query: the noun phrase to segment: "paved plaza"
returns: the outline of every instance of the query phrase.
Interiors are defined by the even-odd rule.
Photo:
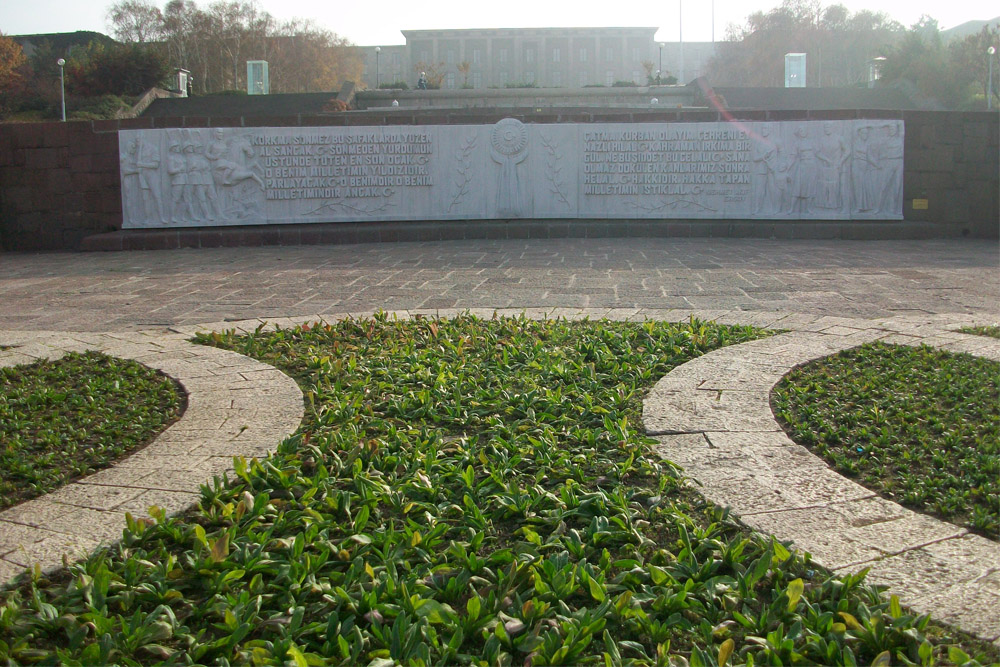
[[[384,310],[608,308],[706,310],[732,313],[779,311],[859,318],[889,317],[909,314],[958,313],[1000,318],[1000,250],[995,240],[885,241],[795,241],[632,238],[453,242],[214,249],[80,254],[0,254],[0,329],[107,331],[154,329],[226,320],[307,316]]]
[[[957,333],[959,326],[1000,323],[1000,248],[996,241],[967,240],[854,242],[684,239],[543,239],[341,246],[276,247],[77,254],[0,254],[0,367],[92,348],[138,360],[177,378],[188,392],[188,412],[149,447],[114,467],[0,514],[0,581],[33,563],[56,567],[64,554],[79,555],[120,534],[126,510],[134,513],[153,502],[176,512],[195,500],[200,482],[228,470],[232,455],[263,456],[297,426],[303,410],[296,384],[277,370],[234,353],[192,345],[187,339],[197,330],[282,325],[390,310],[399,316],[477,314],[680,320],[696,317],[784,330],[780,335],[716,351],[678,367],[660,381],[646,400],[643,416],[647,431],[659,441],[661,454],[681,464],[709,499],[731,507],[748,525],[808,550],[817,562],[843,573],[871,567],[869,579],[901,594],[902,602],[1000,645],[1000,544],[888,502],[834,473],[808,451],[791,442],[775,422],[768,403],[770,388],[794,365],[875,340],[967,352],[1000,361],[1000,340]]]

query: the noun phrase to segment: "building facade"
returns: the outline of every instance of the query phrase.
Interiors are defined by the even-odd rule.
[[[528,86],[566,88],[621,85],[624,81],[642,86],[660,70],[663,78],[673,75],[685,83],[702,74],[709,58],[714,54],[714,44],[705,42],[675,43],[657,43],[654,38],[657,27],[610,27],[606,28],[535,28],[436,30],[403,30],[405,44],[357,47],[364,51],[364,84],[370,88],[396,81],[404,81],[413,88],[421,71],[426,72],[432,84],[439,84],[442,89],[523,87]]]

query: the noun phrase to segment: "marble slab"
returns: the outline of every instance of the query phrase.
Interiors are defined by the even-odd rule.
[[[492,125],[121,130],[120,135],[124,228],[148,228],[384,220],[611,219],[693,219],[902,220],[903,142],[905,125],[899,120],[792,121],[784,122],[525,124],[508,117]]]

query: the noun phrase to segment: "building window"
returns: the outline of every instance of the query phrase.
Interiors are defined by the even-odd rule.
[[[525,82],[528,84],[535,84],[535,73],[532,71],[527,71],[525,75]]]
[[[455,89],[455,72],[448,72],[446,79],[446,85],[447,89]]]
[[[532,48],[530,48],[525,51],[525,62],[529,63],[533,63],[535,59],[535,50]]]
[[[430,62],[430,55],[428,51],[423,49],[420,53],[420,61],[426,63]]]
[[[605,85],[611,87],[614,83],[614,72],[609,69],[606,73],[605,81]]]
[[[557,47],[552,49],[552,62],[560,62],[561,55],[560,48]]]
[[[587,73],[584,71],[580,71],[578,77],[578,86],[583,87],[587,85]]]
[[[505,48],[500,48],[498,56],[500,63],[506,63],[508,60],[508,50]]]
[[[398,68],[400,64],[400,57],[398,53],[393,53],[392,56],[392,64],[394,68]]]
[[[562,87],[562,75],[560,71],[555,71],[552,75],[552,82],[554,86],[558,87]]]
[[[472,75],[472,86],[477,89],[482,87],[482,74],[479,72],[474,72]]]
[[[446,59],[447,57],[447,63],[449,64],[453,64],[456,62],[455,59],[455,51],[452,49],[448,49]]]
[[[500,74],[498,84],[501,86],[503,86],[510,82],[509,80],[509,76],[507,71],[501,71]]]
[[[633,48],[632,51],[632,59],[635,63],[640,61],[640,49],[638,48]]]
[[[614,62],[614,50],[610,47],[605,48],[605,58],[606,62]]]
[[[480,49],[473,49],[473,64],[477,65],[481,64],[482,56],[481,58],[482,53]]]
[[[587,52],[586,48],[583,48],[579,49],[579,62],[587,62]]]

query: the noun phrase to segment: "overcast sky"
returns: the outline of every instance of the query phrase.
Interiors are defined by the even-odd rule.
[[[713,5],[715,39],[723,39],[730,23],[742,24],[747,14],[757,10],[766,11],[780,4],[780,0],[708,0],[629,0],[623,4],[587,1],[574,3],[507,0],[494,3],[471,0],[438,0],[422,3],[409,0],[376,0],[370,3],[323,0],[260,0],[261,6],[278,19],[308,18],[360,45],[404,43],[400,30],[438,28],[644,26],[661,27],[656,39],[663,41],[678,41],[678,23],[682,25],[684,41],[710,41],[713,37]],[[111,3],[98,0],[0,0],[0,31],[7,35],[88,30],[109,33],[104,16]],[[950,28],[970,20],[987,20],[1000,14],[1000,3],[992,0],[840,0],[853,12],[863,9],[882,11],[908,27],[925,14],[937,19],[942,28]],[[211,2],[202,0],[197,5],[207,7]],[[824,6],[837,3],[821,0]],[[165,1],[155,3],[162,7]]]

